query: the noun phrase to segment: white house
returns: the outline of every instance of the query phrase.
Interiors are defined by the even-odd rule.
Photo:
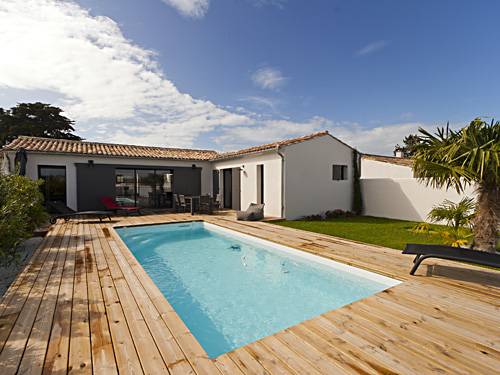
[[[454,189],[438,189],[430,187],[419,181],[413,176],[411,160],[398,157],[393,157],[364,154],[361,161],[361,183],[365,215],[417,221],[425,221],[430,210],[436,205],[441,203],[446,199],[458,203],[464,196],[475,197],[474,189],[470,187],[462,194],[458,194]]]
[[[100,197],[111,196],[118,201],[143,207],[162,208],[174,208],[173,194],[197,195],[208,194],[221,197],[225,208],[244,209],[252,202],[265,202],[265,215],[290,219],[334,209],[350,210],[351,206],[352,176],[352,148],[324,131],[301,137],[254,147],[234,152],[218,153],[214,151],[112,144],[21,136],[1,149],[11,171],[17,154],[23,153],[27,156],[26,175],[31,178],[44,180],[43,192],[47,200],[61,201],[74,210],[101,209]]]
[[[328,210],[338,209],[351,210],[352,172],[352,148],[326,132],[320,132],[303,137],[277,142],[233,152],[221,154],[212,161],[212,167],[218,178],[220,192],[224,198],[224,206],[237,209],[245,208],[252,202],[265,203],[265,215],[290,219],[295,219],[306,215],[315,214]]]

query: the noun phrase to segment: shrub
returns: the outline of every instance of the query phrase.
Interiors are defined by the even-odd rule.
[[[323,220],[323,218],[322,214],[314,214],[312,215],[308,215],[303,217],[302,220],[311,221],[318,221]]]
[[[41,181],[33,181],[26,177],[17,175],[0,175],[0,265],[8,264],[17,259],[17,246],[25,239],[30,237],[35,229],[47,220],[47,215],[42,204],[43,202],[43,197],[39,190]]]
[[[334,210],[325,212],[325,216],[327,219],[331,219],[335,218],[344,217],[346,216],[346,212],[340,209],[336,209]]]

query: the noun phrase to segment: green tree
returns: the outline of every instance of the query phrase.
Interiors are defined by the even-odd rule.
[[[420,142],[416,148],[413,167],[415,176],[428,185],[439,188],[444,187],[448,188],[453,187],[461,194],[468,185],[474,186],[478,193],[476,214],[473,222],[474,242],[473,246],[481,250],[495,252],[497,232],[500,214],[499,202],[500,190],[500,177],[499,173],[500,157],[500,122],[487,123],[478,117],[467,126],[458,131],[450,130],[448,125],[444,128],[438,128],[434,135],[420,128]]]
[[[40,225],[46,221],[47,217],[46,213],[43,207],[43,197],[39,190],[41,180],[35,181],[23,176],[15,175],[0,175],[0,265],[7,264],[17,259],[17,246],[25,239],[30,237],[34,230]]]
[[[38,102],[34,103],[21,103],[16,106],[6,110],[0,107],[0,146],[4,145],[21,135],[78,140],[82,139],[73,133],[75,129],[73,127],[74,122],[60,113],[64,112],[59,108],[43,103]]]
[[[394,156],[398,150],[399,151],[403,153],[404,157],[410,158],[410,157],[414,156],[417,147],[420,142],[420,137],[416,134],[410,134],[403,139],[403,147],[398,144],[397,144],[394,149]]]

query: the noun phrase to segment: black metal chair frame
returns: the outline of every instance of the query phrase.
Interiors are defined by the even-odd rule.
[[[435,258],[458,261],[493,267],[500,268],[500,254],[474,250],[464,248],[441,245],[413,244],[407,244],[403,254],[407,254],[416,255],[413,261],[414,264],[410,272],[412,276],[424,260],[430,258]]]

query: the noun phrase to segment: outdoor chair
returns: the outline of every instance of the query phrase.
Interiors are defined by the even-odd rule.
[[[251,203],[246,211],[237,211],[237,220],[249,221],[253,221],[262,220],[264,217],[264,204],[259,204]]]
[[[120,212],[124,212],[128,215],[132,213],[141,214],[140,208],[135,206],[121,206],[117,204],[113,198],[108,196],[105,196],[100,199],[102,203],[106,208],[107,209],[116,213]]]
[[[58,212],[50,218],[50,224],[55,224],[58,219],[63,219],[67,222],[72,218],[83,216],[92,216],[97,217],[101,222],[103,218],[108,218],[111,222],[111,213],[108,211],[75,211],[71,209],[61,202],[55,202],[46,202],[46,206],[53,212]]]
[[[213,212],[213,203],[212,198],[208,195],[202,195],[201,197],[200,195],[199,208],[199,213],[210,214],[210,216]]]
[[[186,212],[191,210],[191,204],[186,201],[185,196],[185,195],[180,194],[176,194],[176,210],[182,212]]]
[[[213,204],[214,209],[218,210],[222,209],[222,194],[218,193],[215,198]]]
[[[413,276],[423,260],[430,258],[436,258],[459,261],[493,267],[500,268],[500,253],[492,253],[464,248],[441,245],[407,244],[403,254],[407,254],[416,255],[416,256],[413,262],[414,264],[410,272]]]

